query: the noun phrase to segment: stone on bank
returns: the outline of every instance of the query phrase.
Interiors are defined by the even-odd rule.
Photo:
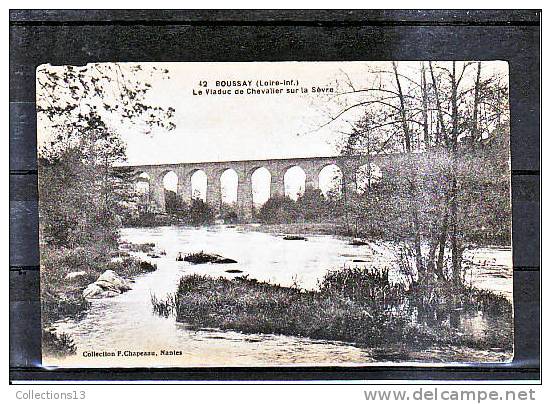
[[[107,270],[93,283],[87,286],[83,292],[83,297],[89,299],[112,297],[131,289],[130,283],[121,277],[115,272],[111,270]]]

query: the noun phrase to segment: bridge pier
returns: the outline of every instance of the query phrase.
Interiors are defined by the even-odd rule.
[[[237,213],[240,218],[247,220],[253,217],[253,203],[252,184],[252,180],[251,175],[244,173],[238,173],[237,201]]]
[[[216,214],[220,211],[222,203],[222,194],[221,189],[220,176],[215,172],[207,172],[206,202],[210,206],[214,209]]]
[[[268,168],[271,174],[270,193],[270,197],[281,196],[285,196],[284,180],[284,176],[285,172],[280,170],[272,170]]]
[[[165,203],[165,199],[163,181],[162,176],[151,176],[150,183],[150,200],[153,206],[154,212],[166,213]]]
[[[302,169],[305,173],[305,190],[309,189],[319,189],[319,170],[315,170],[317,169],[313,167],[306,167]]]
[[[177,193],[181,201],[186,204],[190,204],[192,197],[192,190],[191,175],[188,173],[182,172],[177,173],[178,177]]]
[[[319,189],[319,174],[322,168],[333,163],[339,167],[343,175],[343,191],[348,192],[356,192],[356,171],[360,165],[366,163],[370,159],[379,166],[400,163],[400,156],[331,156],[321,157],[258,160],[231,161],[219,162],[203,162],[133,166],[136,171],[148,174],[149,180],[149,199],[152,209],[157,212],[166,212],[163,179],[165,174],[170,171],[174,171],[178,177],[177,192],[183,202],[190,203],[192,199],[192,188],[191,175],[201,169],[207,176],[207,186],[206,201],[218,212],[222,203],[222,197],[220,177],[224,170],[233,169],[238,175],[237,213],[244,219],[249,219],[253,212],[252,174],[256,169],[263,167],[267,169],[271,175],[270,184],[270,197],[285,196],[284,176],[288,168],[295,166],[301,167],[305,174],[305,189]]]

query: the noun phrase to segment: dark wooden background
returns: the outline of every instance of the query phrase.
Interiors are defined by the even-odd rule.
[[[539,379],[540,375],[540,23],[541,12],[537,10],[310,10],[306,11],[258,10],[10,10],[10,374],[11,380],[65,380],[78,379],[101,380],[316,380],[352,379],[373,380],[398,379],[483,380]],[[90,62],[143,61],[296,61],[399,60],[504,60],[509,62],[510,72],[515,328],[515,358],[512,364],[433,368],[420,367],[296,368],[123,369],[102,370],[66,369],[46,370],[41,368],[36,143],[35,72],[37,66],[44,63],[81,65]]]

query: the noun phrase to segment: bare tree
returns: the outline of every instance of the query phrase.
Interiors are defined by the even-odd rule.
[[[432,62],[422,63],[391,62],[379,64],[367,70],[365,84],[354,83],[347,74],[342,86],[333,98],[335,107],[322,127],[344,119],[354,111],[359,116],[351,126],[352,130],[344,135],[346,141],[342,150],[349,154],[386,154],[399,153],[409,156],[396,174],[405,185],[407,204],[400,214],[409,218],[407,237],[411,237],[415,268],[419,278],[450,280],[457,285],[461,280],[463,246],[459,214],[464,207],[460,201],[460,163],[476,154],[476,150],[484,146],[484,142],[501,124],[507,114],[507,87],[500,75],[490,71],[485,73],[483,62]],[[451,267],[445,267],[448,250],[451,255]],[[348,201],[352,204],[356,199],[349,196]]]

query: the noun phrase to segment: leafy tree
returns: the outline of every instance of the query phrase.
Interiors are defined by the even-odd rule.
[[[297,211],[301,218],[306,221],[316,221],[321,220],[327,216],[327,211],[328,209],[327,202],[320,189],[306,188],[305,192],[299,196],[296,202]]]
[[[220,210],[220,218],[224,220],[225,223],[230,223],[234,224],[238,222],[238,217],[236,208],[234,204],[222,203]]]
[[[82,129],[88,129],[88,117],[95,113],[111,129],[117,124],[140,126],[149,134],[151,127],[161,127],[170,130],[175,128],[173,107],[164,107],[147,104],[147,95],[152,86],[151,81],[170,78],[168,70],[149,65],[126,63],[92,63],[85,66],[58,66],[42,65],[37,70],[37,110],[40,127],[62,127],[66,138],[77,137]],[[56,147],[55,143],[49,147]]]
[[[179,197],[177,193],[171,190],[165,190],[165,208],[167,213],[182,216],[186,213],[186,207],[183,202],[181,198]]]
[[[258,217],[261,222],[270,224],[279,223],[288,223],[295,222],[300,218],[300,213],[297,208],[296,202],[287,196],[278,195],[268,199],[261,207],[258,213]]]
[[[132,185],[135,174],[119,166],[126,160],[126,148],[117,131],[122,124],[141,126],[147,134],[153,126],[163,127],[170,131],[176,127],[173,121],[174,108],[148,105],[146,96],[151,87],[150,81],[160,76],[168,78],[168,71],[139,64],[92,64],[82,67],[65,66],[55,67],[44,65],[37,70],[37,104],[39,136],[43,141],[38,151],[40,176],[39,185],[41,235],[47,243],[68,246],[105,241],[111,243],[116,239],[116,231],[131,204],[136,203],[136,196]]]
[[[188,214],[188,220],[192,225],[197,226],[213,223],[214,219],[214,213],[211,207],[207,206],[209,205],[200,198],[193,198],[189,207]]]

